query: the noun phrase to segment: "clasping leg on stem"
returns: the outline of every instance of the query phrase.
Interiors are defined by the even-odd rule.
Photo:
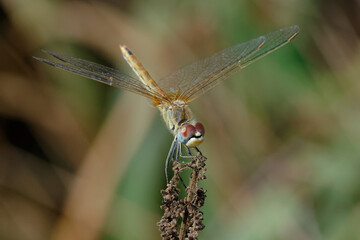
[[[169,183],[168,168],[170,160],[173,161],[179,162],[179,156],[182,158],[192,158],[196,156],[192,154],[190,148],[186,147],[188,154],[189,155],[182,155],[182,143],[178,141],[176,137],[175,137],[172,143],[166,160],[165,167],[165,173],[167,185]],[[184,187],[186,188],[186,186],[182,178],[180,176],[180,179]],[[202,155],[200,151],[197,147],[195,147],[196,151]],[[183,162],[180,164],[185,164],[185,165],[187,164]],[[174,155],[175,153],[175,157]]]

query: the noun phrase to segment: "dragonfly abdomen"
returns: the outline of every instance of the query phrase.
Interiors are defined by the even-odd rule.
[[[162,97],[166,98],[166,94],[163,92],[152,78],[148,72],[133,53],[124,45],[120,45],[120,48],[122,52],[124,58],[141,81],[146,87],[149,91],[159,93]]]

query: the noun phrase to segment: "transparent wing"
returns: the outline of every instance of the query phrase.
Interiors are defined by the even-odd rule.
[[[37,57],[33,57],[36,59],[43,62],[55,67],[63,69],[77,74],[106,84],[112,86],[118,87],[144,96],[153,100],[157,100],[162,98],[162,96],[155,92],[152,92],[146,89],[144,85],[138,80],[134,78],[121,73],[114,69],[99,64],[76,58],[48,51],[42,50],[44,52],[62,61],[61,63],[49,61],[49,60]]]
[[[287,43],[296,36],[299,31],[299,26],[293,26],[273,32],[268,34],[234,46],[223,50],[211,56],[193,63],[175,71],[158,82],[159,87],[171,98],[183,100],[187,102],[192,101],[217,85],[227,78],[237,70],[240,70],[256,60],[266,55]]]

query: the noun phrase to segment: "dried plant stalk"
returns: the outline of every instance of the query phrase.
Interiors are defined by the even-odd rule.
[[[198,232],[206,226],[202,222],[203,218],[200,209],[204,204],[206,196],[206,190],[199,188],[199,181],[206,179],[205,173],[206,171],[205,164],[206,158],[199,153],[188,163],[173,162],[173,169],[174,175],[168,184],[166,189],[162,190],[161,193],[163,196],[163,205],[160,207],[164,210],[164,214],[158,224],[162,239],[171,240],[195,240],[198,236]],[[192,170],[190,177],[189,185],[186,189],[186,197],[183,199],[179,199],[179,194],[180,190],[178,187],[181,172],[188,169]]]

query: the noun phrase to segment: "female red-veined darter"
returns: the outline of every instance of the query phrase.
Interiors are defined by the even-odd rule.
[[[189,148],[195,148],[199,153],[198,145],[203,142],[205,133],[204,126],[195,120],[188,105],[191,102],[208,91],[213,88],[238,70],[242,69],[258,59],[264,56],[286,44],[294,38],[298,33],[300,29],[297,25],[278,30],[223,50],[208,57],[185,66],[171,73],[158,81],[154,81],[150,75],[133,53],[125,45],[119,45],[124,58],[138,77],[138,79],[124,74],[114,69],[95,63],[61,54],[42,50],[46,53],[60,60],[62,62],[54,62],[46,59],[35,57],[34,58],[48,64],[80,75],[106,84],[124,89],[149,98],[159,110],[168,128],[174,137],[169,153],[166,160],[166,178],[168,182],[167,169],[170,160],[178,160],[181,150],[181,146],[185,145],[191,155]]]

